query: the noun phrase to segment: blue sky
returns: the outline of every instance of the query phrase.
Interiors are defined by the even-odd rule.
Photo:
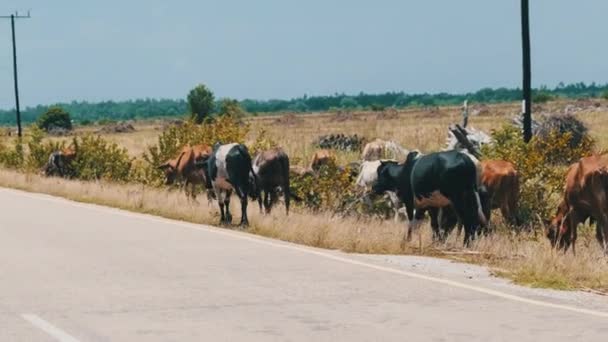
[[[17,21],[18,47],[22,103],[30,105],[76,100],[100,101],[149,97],[182,98],[197,83],[205,83],[220,97],[267,99],[321,94],[395,91],[418,92],[460,92],[476,90],[483,87],[516,86],[520,85],[520,29],[518,0],[375,0],[220,0],[128,1],[2,0],[0,13],[7,14],[15,10],[32,10],[32,19]],[[533,74],[533,85],[555,85],[559,82],[608,82],[608,26],[604,17],[608,11],[608,0],[533,0],[531,5]],[[14,107],[9,20],[0,22],[0,108]]]

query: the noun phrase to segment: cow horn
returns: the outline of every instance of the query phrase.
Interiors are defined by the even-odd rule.
[[[171,168],[172,167],[169,162],[167,162],[163,164],[158,166],[157,168],[163,170],[169,168]]]

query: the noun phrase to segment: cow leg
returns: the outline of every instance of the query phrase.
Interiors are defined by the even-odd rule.
[[[431,225],[433,233],[433,240],[436,241],[441,241],[442,239],[442,235],[444,234],[441,234],[439,226],[441,209],[436,208],[432,208],[428,210],[431,218]]]
[[[416,209],[414,212],[413,217],[414,215],[413,220],[410,221],[408,225],[407,240],[408,242],[411,241],[411,236],[413,231],[417,231],[419,228],[426,212],[426,209]]]
[[[388,195],[392,208],[394,212],[394,221],[397,222],[399,221],[400,215],[401,204],[400,201],[395,192],[391,191],[387,191],[386,194]]]
[[[260,191],[258,194],[258,204],[260,207],[260,214],[263,214],[264,212],[264,204],[262,203],[264,199],[263,200],[262,196],[266,196],[266,191],[263,191],[264,193],[264,195],[262,195],[262,191]]]
[[[225,216],[224,203],[222,201],[218,201],[219,205],[221,218],[220,219],[220,225],[223,225],[225,222]]]
[[[466,193],[460,198],[458,200],[452,201],[453,207],[464,226],[465,234],[463,243],[466,248],[470,245],[470,241],[475,239],[476,232],[479,220],[477,218],[479,210],[474,190]]]
[[[286,211],[286,215],[289,215],[289,211],[291,195],[291,191],[290,188],[289,183],[288,181],[285,185],[284,183],[283,190]]]
[[[268,191],[264,191],[264,208],[266,213],[269,213],[270,211],[270,192]]]
[[[277,189],[273,189],[270,194],[270,201],[269,205],[267,209],[267,213],[270,213],[272,208],[278,201],[278,196]]]
[[[247,208],[248,202],[247,195],[245,192],[243,195],[239,196],[241,201],[241,219],[240,226],[247,227],[249,224],[247,214]]]
[[[408,222],[406,224],[407,228],[406,233],[404,233],[401,245],[402,248],[404,248],[407,241],[411,240],[411,236],[410,231],[411,225],[414,218],[414,209],[413,200],[407,200],[405,201],[406,213],[408,218]]]
[[[599,217],[596,224],[596,238],[598,242],[602,248],[605,254],[608,255],[608,216],[604,213],[600,213]]]
[[[227,192],[223,200],[226,210],[226,218],[225,220],[226,224],[232,224],[232,216],[230,212],[230,206],[231,192]]]
[[[197,197],[196,188],[196,183],[190,183],[191,191],[191,196],[192,200],[196,202]]]

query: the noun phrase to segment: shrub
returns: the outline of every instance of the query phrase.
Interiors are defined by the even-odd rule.
[[[554,99],[555,97],[551,94],[545,91],[538,91],[533,93],[532,98],[532,102],[539,103],[545,103]]]
[[[279,146],[278,143],[271,138],[267,136],[267,131],[264,129],[260,129],[256,136],[256,140],[248,147],[250,152],[254,157],[258,152],[271,149]]]
[[[571,149],[575,149],[586,144],[592,143],[587,128],[584,123],[575,116],[571,114],[564,114],[560,115],[553,115],[544,117],[541,121],[536,133],[539,135],[541,140],[547,140],[549,135],[554,134],[570,134],[571,139],[569,141],[569,145]]]
[[[301,176],[292,175],[290,182],[291,191],[298,197],[303,199],[304,204],[310,208],[317,210],[321,209],[333,212],[342,212],[347,205],[357,196],[354,192],[352,174],[350,168],[341,169],[333,163],[329,165],[323,165],[315,175],[308,174]]]
[[[483,146],[483,154],[485,158],[505,160],[515,164],[520,176],[521,187],[520,200],[520,217],[528,222],[537,220],[537,214],[540,218],[549,219],[554,212],[560,198],[563,187],[565,174],[568,165],[593,152],[594,141],[587,136],[579,145],[571,146],[572,134],[568,132],[564,134],[555,131],[545,136],[534,136],[528,144],[524,143],[521,131],[516,127],[508,125],[492,132],[495,144]]]
[[[203,84],[199,84],[193,89],[188,93],[187,99],[191,115],[193,120],[198,124],[202,123],[211,113],[213,109],[214,105],[214,96],[212,92]]]
[[[601,95],[602,98],[608,100],[608,91],[604,91]]]
[[[0,141],[0,165],[7,168],[18,169],[22,168],[24,161],[24,151],[22,143],[20,139],[18,139],[12,144]]]
[[[225,98],[227,99],[223,99],[219,102],[218,115],[223,116],[230,116],[234,118],[238,118],[239,119],[245,117],[245,112],[243,108],[242,108],[237,100],[233,99]]]
[[[358,103],[355,99],[351,97],[344,97],[340,102],[340,107],[343,108],[351,109],[356,108],[360,105]]]
[[[379,104],[372,104],[370,107],[371,110],[376,112],[380,112],[385,110],[387,108],[383,105]]]
[[[29,153],[25,158],[25,169],[32,172],[40,170],[48,161],[50,154],[54,151],[62,149],[65,147],[65,141],[57,142],[49,141],[43,142],[44,132],[39,128],[32,127],[29,132],[29,141],[27,142]]]
[[[129,180],[132,159],[128,156],[126,149],[120,147],[115,143],[110,142],[98,136],[89,135],[79,138],[74,138],[72,143],[76,151],[76,157],[72,163],[76,178],[83,180],[107,180],[120,182],[124,182]]]
[[[70,115],[60,107],[51,107],[43,114],[38,118],[37,123],[38,127],[47,131],[48,131],[54,128],[58,128],[62,129],[71,130],[72,126]]]

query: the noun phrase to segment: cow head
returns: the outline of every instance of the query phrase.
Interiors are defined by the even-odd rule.
[[[545,224],[545,233],[550,242],[553,247],[557,247],[565,249],[569,247],[571,241],[570,232],[570,209],[568,205],[563,200],[558,206],[556,214],[546,226]]]
[[[394,175],[395,171],[394,169],[400,167],[396,162],[390,161],[382,161],[377,169],[378,177],[372,188],[373,193],[378,194],[382,194],[387,191],[393,191],[397,187],[396,182]]]
[[[178,172],[177,171],[177,162],[174,160],[170,160],[159,166],[158,165],[158,169],[162,170],[164,172],[165,178],[165,184],[167,185],[171,185],[175,183],[177,176]]]
[[[248,192],[249,197],[253,200],[257,200],[261,195],[261,189],[259,185],[259,180],[257,176],[252,172],[250,172],[249,175],[249,194]]]

